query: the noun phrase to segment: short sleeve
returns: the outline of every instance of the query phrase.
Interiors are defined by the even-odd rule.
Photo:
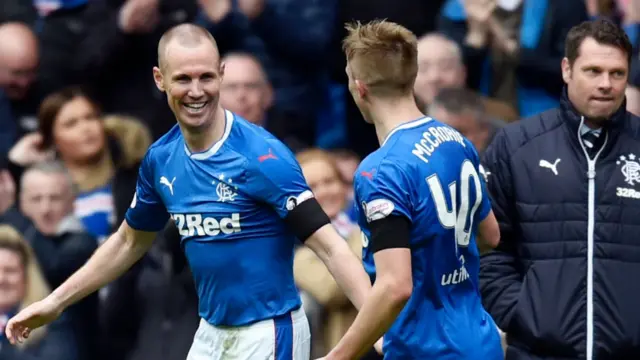
[[[406,173],[396,164],[388,161],[384,161],[376,168],[368,169],[360,167],[356,176],[356,197],[368,223],[385,218],[391,215],[402,216],[412,222],[412,205],[410,201],[411,197],[409,192],[412,187]]]
[[[131,204],[126,213],[125,218],[129,226],[135,230],[153,232],[161,231],[165,226],[169,216],[163,203],[156,191],[154,187],[151,152],[149,151],[145,157],[139,169],[139,173],[135,193]]]
[[[249,159],[251,165],[250,168],[249,180],[251,184],[250,191],[254,197],[270,205],[278,214],[283,219],[287,217],[288,213],[298,206],[301,203],[314,197],[304,178],[300,167],[293,154],[285,145],[275,140],[269,141],[270,148],[264,150],[264,154],[256,156],[256,159]]]

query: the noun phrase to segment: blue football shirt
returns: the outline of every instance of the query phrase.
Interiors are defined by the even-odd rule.
[[[140,168],[136,194],[125,219],[133,229],[145,231],[159,231],[164,227],[169,215],[174,220],[181,237],[181,244],[193,274],[199,297],[199,315],[213,325],[239,326],[285,314],[300,307],[301,303],[293,278],[293,255],[296,238],[285,225],[283,220],[294,207],[313,196],[304,179],[298,163],[288,148],[265,130],[227,111],[224,136],[206,152],[190,153],[177,125],[150,147]]]
[[[361,162],[355,177],[355,196],[358,203],[358,220],[363,232],[363,263],[371,279],[375,282],[375,265],[369,245],[370,233],[368,223],[392,215],[400,215],[412,222],[410,242],[413,282],[412,296],[384,338],[385,359],[503,359],[497,327],[482,306],[478,289],[479,255],[476,244],[477,225],[490,213],[490,204],[483,180],[479,174],[479,158],[472,144],[455,130],[431,118],[422,118],[402,125],[392,130],[381,147]]]

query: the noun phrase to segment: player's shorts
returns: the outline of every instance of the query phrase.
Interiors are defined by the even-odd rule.
[[[305,314],[302,308],[274,319],[260,321],[250,325],[239,327],[222,327],[214,326],[202,319],[194,337],[193,343],[186,360],[308,360],[310,356],[310,334],[309,325]]]

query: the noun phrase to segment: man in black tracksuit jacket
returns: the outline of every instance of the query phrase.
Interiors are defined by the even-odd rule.
[[[483,169],[494,210],[501,227],[501,241],[496,250],[481,257],[480,285],[484,306],[507,336],[508,345],[506,359],[640,359],[640,119],[626,111],[624,96],[631,50],[627,36],[611,23],[595,21],[576,26],[567,37],[567,56],[561,64],[566,85],[560,107],[507,126],[499,132],[485,154]]]

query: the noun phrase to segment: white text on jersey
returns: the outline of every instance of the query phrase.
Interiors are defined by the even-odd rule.
[[[228,235],[241,231],[240,216],[238,213],[233,213],[230,218],[223,218],[219,220],[211,217],[204,217],[200,214],[171,214],[174,220],[181,236],[206,236],[217,236],[221,232]]]
[[[460,258],[461,263],[461,267],[455,270],[451,273],[443,274],[441,280],[441,285],[444,286],[451,285],[455,285],[463,282],[468,279],[470,276],[464,264],[465,261],[463,255]]]
[[[466,147],[463,136],[456,131],[450,128],[442,126],[430,128],[422,134],[422,138],[419,142],[415,143],[415,147],[412,153],[423,161],[427,163],[429,162],[427,158],[444,142],[453,141],[457,142]]]

